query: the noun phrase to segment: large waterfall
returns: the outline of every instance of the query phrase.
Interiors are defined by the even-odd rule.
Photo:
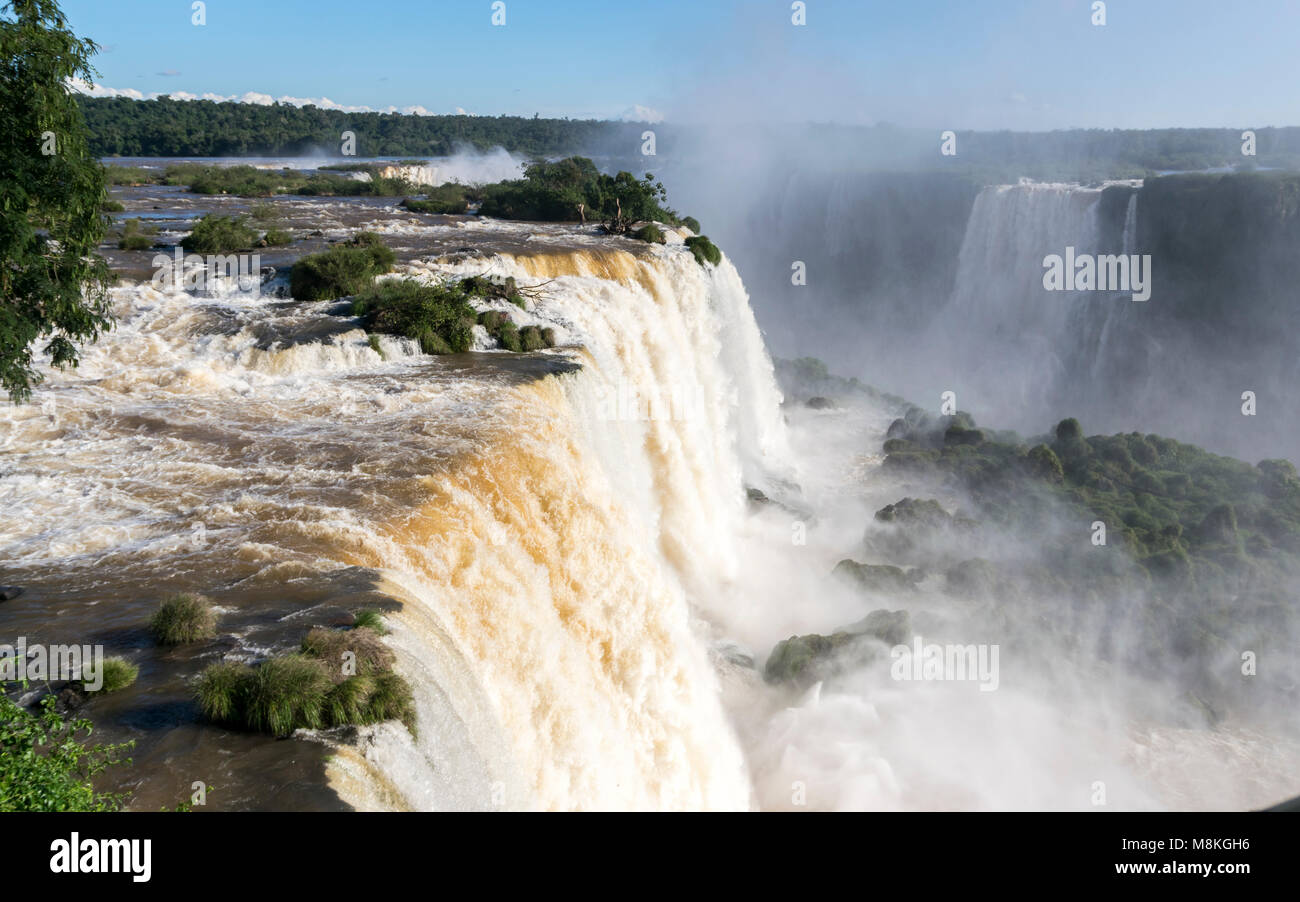
[[[544,287],[521,319],[548,323],[572,349],[544,359],[576,359],[581,369],[516,373],[508,355],[482,355],[470,362],[422,357],[408,341],[385,338],[373,349],[362,332],[318,306],[231,294],[206,300],[145,285],[115,290],[120,327],[88,351],[79,370],[51,374],[40,404],[3,411],[12,471],[0,494],[7,513],[0,539],[13,565],[28,567],[32,586],[43,577],[96,627],[139,624],[165,587],[217,593],[238,655],[266,654],[257,598],[303,599],[279,615],[290,647],[338,580],[359,567],[379,575],[379,591],[404,603],[389,619],[399,667],[416,689],[419,739],[392,724],[372,730],[361,746],[339,748],[328,775],[344,798],[360,807],[603,809],[736,809],[752,805],[748,769],[722,705],[698,605],[712,603],[735,576],[746,484],[764,486],[786,466],[780,396],[740,278],[729,262],[705,269],[679,245],[640,252],[565,247],[450,264],[417,263],[402,275],[424,279],[486,271]]]

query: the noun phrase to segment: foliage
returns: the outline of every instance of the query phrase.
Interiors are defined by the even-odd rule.
[[[153,247],[156,233],[156,227],[143,224],[139,218],[125,219],[118,243],[119,249],[130,250],[146,250]]]
[[[224,662],[208,666],[195,683],[195,694],[203,714],[214,722],[285,737],[296,730],[400,720],[414,733],[415,711],[412,691],[404,679],[392,672],[393,654],[367,626],[342,631],[314,629],[304,638],[300,652],[268,658],[256,666]],[[355,670],[345,669],[344,663],[355,663]]]
[[[57,711],[55,696],[49,695],[42,700],[39,712],[19,707],[0,689],[0,812],[32,811],[67,812],[119,810],[126,802],[124,795],[95,792],[92,780],[110,767],[132,763],[124,755],[134,744],[91,744],[92,723],[84,718],[67,720]]]
[[[245,217],[207,214],[198,221],[191,232],[181,242],[181,247],[188,252],[203,254],[229,254],[240,251],[251,249],[258,239],[258,233],[248,225]]]
[[[399,205],[412,212],[426,214],[466,214],[471,203],[477,201],[481,194],[478,190],[454,183],[448,183],[425,191],[425,200],[413,200],[407,197]]]
[[[358,294],[371,286],[376,276],[391,271],[397,257],[375,233],[361,232],[345,242],[322,252],[303,257],[294,264],[290,277],[290,291],[295,299],[309,301],[324,300]]]
[[[684,240],[686,245],[694,255],[697,262],[702,266],[707,262],[715,266],[719,265],[722,258],[720,250],[710,240],[707,236],[693,236]]]
[[[164,601],[149,621],[149,630],[158,643],[164,645],[185,644],[212,638],[216,635],[216,614],[210,602],[200,596],[185,594],[178,594]]]
[[[392,113],[356,113],[277,103],[265,106],[232,102],[184,101],[163,97],[144,102],[123,98],[83,98],[78,98],[93,136],[92,151],[97,156],[171,156],[194,157],[259,155],[274,156],[301,155],[322,147],[338,147],[340,133],[351,130],[359,136],[357,152],[365,156],[447,157],[466,145],[483,151],[498,146],[533,157],[555,157],[594,145],[619,144],[636,148],[643,125],[632,123],[508,116],[421,116]]]
[[[417,340],[424,354],[460,353],[468,350],[472,343],[472,330],[476,317],[467,295],[456,282],[440,285],[425,285],[411,280],[389,279],[375,285],[355,298],[352,309],[354,315],[362,318],[367,329]]]
[[[139,671],[138,666],[121,658],[107,658],[102,663],[102,684],[99,690],[86,690],[95,692],[110,693],[129,687],[136,681]],[[92,672],[88,674],[92,682],[96,675]]]
[[[624,223],[642,221],[657,221],[675,225],[681,221],[677,213],[664,206],[666,194],[662,184],[654,181],[653,173],[646,173],[641,180],[625,170],[612,176],[601,173],[590,158],[570,157],[554,162],[537,162],[526,168],[523,179],[507,181],[483,187],[480,215],[519,220],[573,222],[583,219]]]
[[[650,223],[632,233],[632,237],[645,242],[652,243],[663,244],[666,242],[666,238],[662,230],[656,224]]]
[[[15,0],[5,6],[0,26],[0,111],[6,124],[0,136],[0,282],[0,385],[14,402],[26,401],[43,377],[34,369],[33,343],[48,336],[44,350],[54,367],[77,366],[77,342],[93,341],[112,324],[107,289],[111,277],[106,263],[94,253],[109,224],[101,209],[107,197],[103,169],[88,146],[81,110],[68,88],[69,79],[95,77],[89,61],[98,49],[94,43],[76,38],[53,0]]]

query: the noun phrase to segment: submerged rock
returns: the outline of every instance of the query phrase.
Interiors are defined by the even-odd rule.
[[[808,399],[805,403],[805,406],[811,409],[818,410],[823,410],[836,409],[837,405],[830,399],[822,396],[816,396]]]
[[[24,591],[23,588],[14,586],[0,586],[0,602],[12,600],[22,595]]]

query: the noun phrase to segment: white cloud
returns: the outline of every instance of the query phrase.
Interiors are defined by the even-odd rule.
[[[664,114],[661,112],[652,108],[637,104],[624,112],[619,118],[624,121],[636,122],[659,123],[664,121]]]
[[[147,94],[135,89],[116,89],[74,78],[69,80],[69,85],[74,91],[93,97],[125,97],[138,100],[154,99],[165,94],[175,100],[183,101],[206,100],[216,102],[231,102],[267,106],[277,103],[301,107],[310,105],[325,109],[359,113],[372,112],[427,116],[439,115],[421,105],[412,105],[400,108],[395,106],[377,108],[361,105],[345,105],[336,102],[327,97],[304,98],[285,95],[277,98],[269,94],[251,91],[238,95],[224,95],[208,92],[198,95],[187,91],[153,92]],[[458,106],[454,112],[459,115],[473,115]],[[170,70],[159,75],[180,74]]]

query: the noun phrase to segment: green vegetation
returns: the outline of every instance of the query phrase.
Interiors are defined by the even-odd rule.
[[[247,165],[222,166],[193,163],[182,163],[169,166],[162,173],[109,167],[112,178],[127,184],[155,184],[186,187],[195,194],[264,197],[280,195],[333,196],[398,196],[411,192],[413,186],[404,180],[379,176],[379,167],[371,166],[362,167],[372,177],[367,181],[327,172],[310,173],[294,169],[263,169]]]
[[[138,677],[139,667],[121,658],[107,658],[102,663],[102,684],[100,689],[96,690],[87,689],[88,692],[109,693],[121,690],[133,684]],[[96,675],[93,671],[87,674],[92,683]]]
[[[146,250],[153,247],[157,231],[156,227],[142,223],[140,219],[133,218],[124,221],[117,247],[124,250]]]
[[[5,124],[0,140],[0,338],[0,385],[14,403],[26,401],[43,377],[33,367],[33,343],[48,337],[44,350],[55,367],[77,366],[79,342],[93,341],[113,323],[106,290],[112,278],[105,261],[95,254],[109,223],[101,210],[107,198],[103,170],[89,144],[81,110],[67,83],[74,77],[93,80],[95,73],[89,61],[98,50],[94,43],[76,38],[54,0],[25,0],[8,4],[0,26],[0,116]]]
[[[229,254],[250,249],[258,242],[258,233],[248,225],[245,217],[209,214],[202,217],[195,225],[193,229],[181,242],[181,247],[188,252],[202,254]]]
[[[396,260],[396,255],[375,233],[361,232],[344,242],[325,251],[303,257],[294,264],[290,277],[290,290],[294,299],[308,301],[325,300],[357,294],[372,286],[376,276],[390,272]]]
[[[481,197],[481,193],[476,189],[454,183],[449,183],[437,187],[426,189],[424,200],[414,200],[407,198],[402,201],[400,206],[413,212],[425,214],[467,214],[470,203],[477,202]]]
[[[117,213],[125,211],[125,206],[121,203],[111,199],[106,199],[101,206],[101,211],[107,213]]]
[[[387,629],[383,621],[382,613],[375,609],[362,609],[354,612],[353,629],[363,628],[368,629],[379,635],[387,634]]]
[[[707,262],[715,266],[720,264],[722,257],[720,250],[705,236],[694,236],[685,239],[685,243],[694,255],[697,262],[702,266]]]
[[[149,630],[158,643],[164,645],[186,644],[212,638],[216,636],[216,614],[211,604],[199,595],[178,594],[164,601],[149,623]]]
[[[270,247],[286,246],[292,243],[293,237],[291,233],[283,229],[274,227],[267,230],[262,239],[262,243]]]
[[[352,313],[362,319],[367,329],[417,340],[424,354],[460,353],[468,350],[472,343],[472,329],[476,318],[475,313],[459,283],[428,285],[409,280],[387,279],[358,294],[353,302]]]
[[[42,700],[39,712],[17,706],[0,688],[0,812],[36,811],[55,812],[116,811],[125,804],[126,796],[96,792],[93,779],[111,767],[131,764],[131,759],[123,756],[134,744],[89,744],[92,722],[83,718],[67,720],[57,710],[55,696],[49,695]]]
[[[589,146],[617,145],[638,148],[643,124],[635,123],[506,116],[420,116],[391,113],[356,113],[280,104],[261,106],[231,102],[181,101],[166,97],[145,101],[117,98],[78,98],[94,139],[91,151],[98,156],[171,156],[194,157],[258,155],[281,156],[303,154],[322,147],[337,148],[341,132],[351,130],[359,136],[357,151],[362,156],[424,157],[447,156],[466,145],[485,151],[498,146],[533,157],[555,157]]]
[[[639,180],[629,172],[622,171],[613,176],[602,174],[589,158],[571,157],[555,162],[538,162],[526,168],[523,179],[503,182],[483,187],[480,215],[519,220],[567,222],[603,220],[608,230],[619,233],[628,232],[633,223],[655,221],[676,225],[682,221],[676,212],[664,206],[666,194],[662,184],[655,181],[652,173],[647,173]]]
[[[662,244],[666,243],[666,238],[662,230],[654,224],[650,223],[635,231],[631,237],[650,243]]]
[[[392,719],[401,720],[411,731],[415,730],[414,698],[408,683],[392,671],[393,655],[370,627],[355,627],[347,631],[312,629],[304,639],[299,652],[270,658],[255,666],[224,662],[206,668],[195,683],[195,693],[204,715],[214,722],[285,737],[296,730],[376,723]]]

